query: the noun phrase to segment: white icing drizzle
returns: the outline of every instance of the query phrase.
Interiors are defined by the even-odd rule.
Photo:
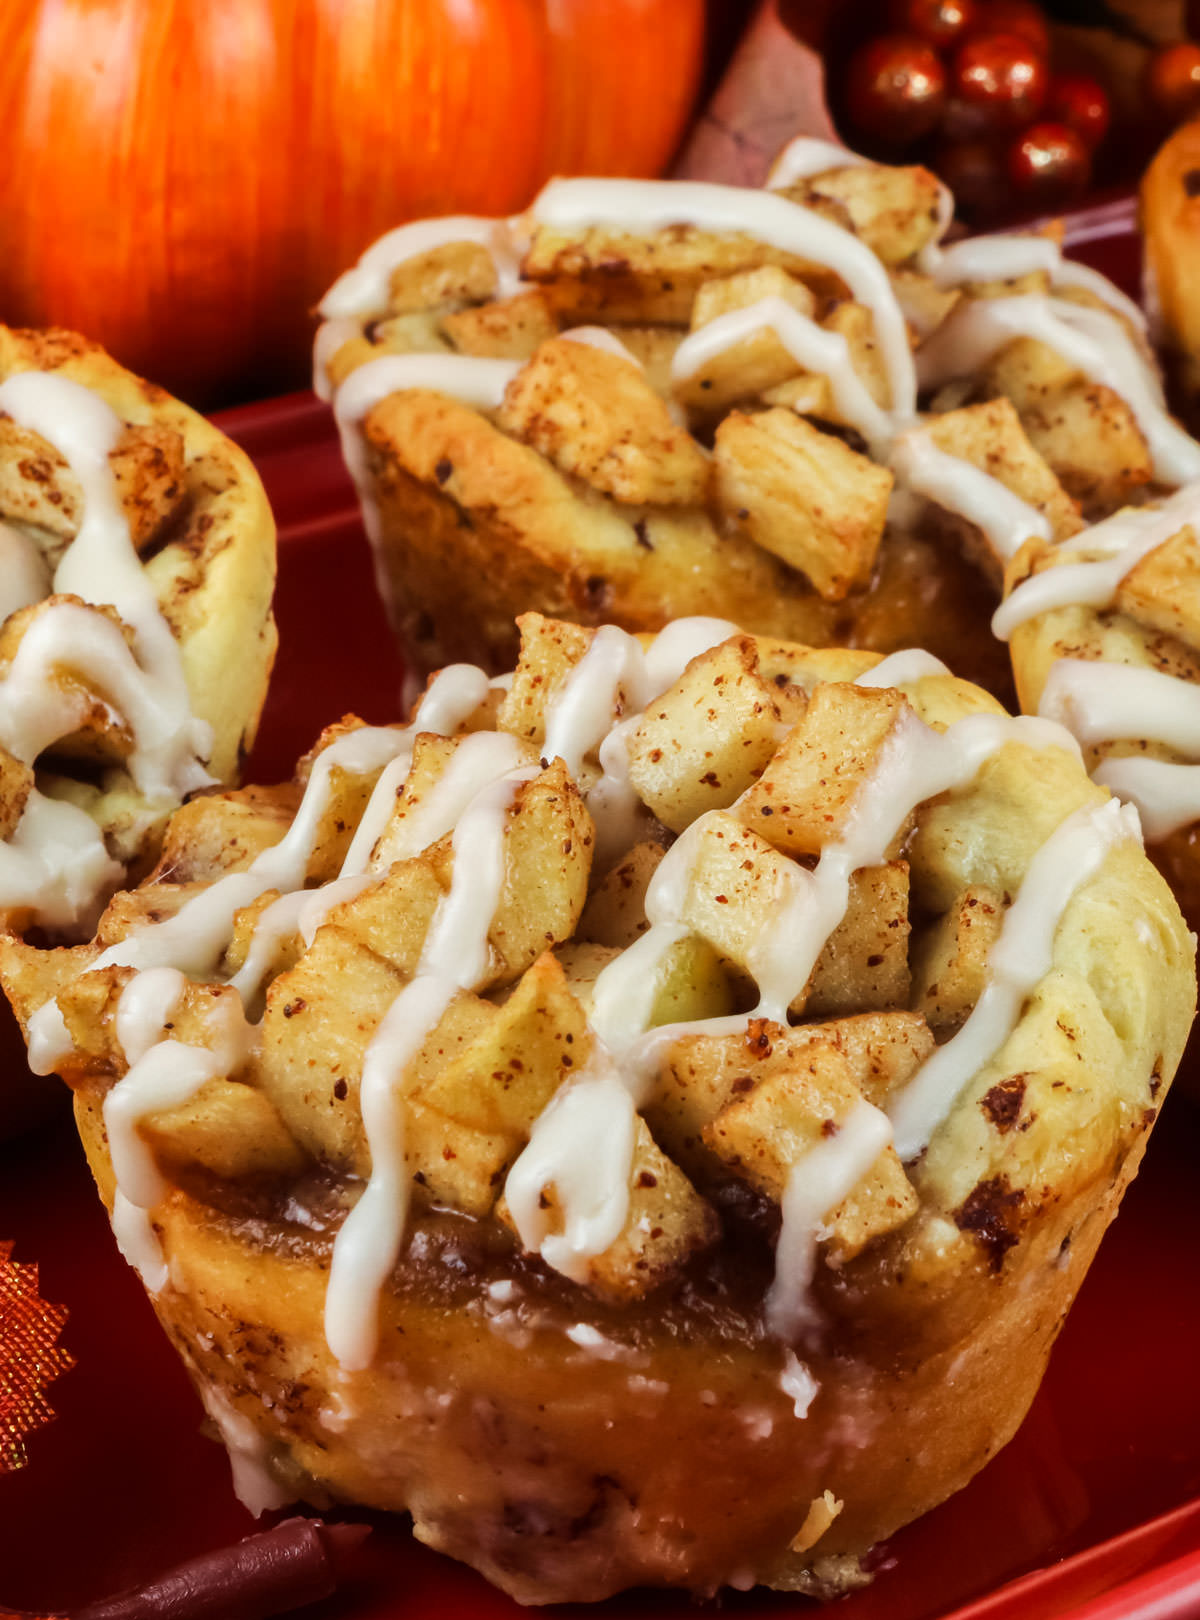
[[[435,675],[419,701],[409,729],[414,735],[422,731],[451,735],[486,701],[493,684],[482,670],[475,665],[459,663],[446,666]]]
[[[916,383],[903,312],[882,261],[852,233],[776,193],[799,180],[867,161],[831,142],[800,136],[780,153],[764,191],[702,183],[587,179],[550,181],[531,208],[530,219],[568,232],[602,224],[641,233],[682,223],[717,232],[741,232],[834,269],[872,314],[890,382],[891,415],[876,404],[854,367],[847,343],[775,296],[725,314],[688,335],[673,358],[672,377],[684,381],[725,349],[769,328],[802,368],[828,378],[839,414],[911,489],[976,523],[1004,561],[1031,535],[1049,535],[1045,517],[985,471],[938,448],[914,428]],[[922,249],[919,264],[943,285],[1047,271],[1054,285],[1086,287],[1109,304],[1112,314],[1046,296],[964,301],[919,350],[917,365],[925,385],[975,369],[1006,343],[1025,334],[1049,343],[1093,379],[1113,388],[1127,400],[1151,448],[1157,475],[1170,483],[1200,474],[1200,449],[1168,415],[1151,356],[1131,340],[1115,314],[1144,330],[1138,307],[1096,271],[1064,259],[1060,248],[1046,237],[999,235]],[[337,412],[346,462],[360,493],[368,534],[376,542],[381,530],[358,426],[367,410],[392,391],[408,387],[430,387],[484,409],[496,409],[518,363],[439,354],[384,357],[357,370],[337,394]],[[505,222],[461,218],[421,222],[385,236],[329,293],[321,312],[341,319],[386,305],[387,278],[400,260],[450,240],[507,241]],[[639,363],[613,333],[586,326],[564,334]],[[317,338],[319,374],[346,331],[337,324]],[[939,240],[953,216],[953,198],[939,187]]]
[[[366,1051],[360,1087],[361,1111],[372,1164],[367,1186],[335,1237],[325,1308],[326,1339],[341,1366],[352,1370],[369,1365],[377,1345],[379,1295],[399,1255],[407,1220],[410,1181],[404,1153],[404,1119],[400,1088],[407,1068],[458,992],[471,989],[486,979],[491,957],[488,935],[505,877],[505,817],[521,785],[536,776],[536,768],[508,769],[477,791],[459,818],[453,837],[454,863],[450,890],[438,907],[427,934],[416,976],[392,1003]]]
[[[191,738],[179,728],[173,704],[165,700],[154,678],[139,666],[119,626],[103,615],[70,602],[52,604],[28,625],[0,685],[0,743],[15,757],[31,765],[43,751],[78,727],[91,711],[93,691],[104,697],[133,734],[134,747],[126,765],[139,791],[151,798],[177,799],[214,781],[195,758]],[[81,676],[90,690],[63,683],[64,672]]]
[[[207,1414],[216,1427],[229,1457],[234,1494],[254,1518],[282,1507],[294,1499],[294,1492],[290,1492],[277,1481],[270,1470],[271,1445],[250,1420],[235,1409],[211,1383],[204,1381],[198,1388]]]
[[[159,1039],[185,982],[184,975],[211,979],[228,944],[237,911],[274,887],[285,891],[262,916],[245,963],[230,982],[245,999],[257,993],[281,939],[298,928],[308,944],[330,908],[360,891],[370,879],[356,866],[368,858],[377,833],[348,852],[340,878],[313,892],[301,888],[330,798],[333,769],[367,774],[385,767],[360,824],[381,829],[388,816],[374,805],[380,797],[389,815],[399,783],[385,769],[391,763],[411,764],[413,737],[421,730],[456,729],[478,706],[488,689],[487,675],[473,666],[456,665],[435,676],[408,730],[362,727],[335,740],[315,760],[303,798],[285,838],[258,856],[246,872],[228,874],[186,903],[173,917],[138,930],[100,954],[91,970],[119,964],[139,969],[123,993],[118,1012],[118,1035],[132,1066],[107,1095],[104,1106],[118,1188],[113,1226],[123,1253],[153,1293],[166,1283],[166,1269],[147,1214],[166,1188],[136,1127],[145,1114],[186,1102],[207,1080],[230,1073],[258,1032],[219,1003],[220,1023],[207,1049]],[[483,734],[463,740],[470,760],[491,759],[493,779],[466,809],[455,832],[455,881],[434,919],[421,968],[444,991],[443,1010],[462,975],[482,976],[487,966],[486,924],[479,926],[491,882],[497,894],[503,873],[494,824],[498,821],[495,775],[502,770],[501,795],[505,804],[534,771],[510,769],[521,753],[514,739]],[[72,1047],[58,1004],[50,1001],[30,1020],[31,1050],[48,1070],[64,1059]],[[389,1162],[386,1146],[379,1146],[380,1182],[386,1189]],[[376,1190],[358,1223],[360,1230],[385,1194]],[[390,1105],[377,1097],[370,1109],[377,1122]],[[363,1076],[364,1117],[372,1094]],[[460,859],[459,832],[472,848]],[[410,984],[409,1018],[419,995]]]
[[[639,696],[643,708],[664,694],[680,677],[690,662],[729,638],[742,633],[738,626],[729,621],[714,617],[697,615],[674,620],[664,627],[653,639],[644,652],[644,685]]]
[[[924,649],[914,648],[900,650],[887,656],[855,679],[853,685],[871,688],[892,688],[899,689],[931,676],[946,676],[952,673],[942,661]]]
[[[644,369],[641,363],[628,347],[613,333],[601,326],[593,325],[586,325],[565,330],[559,334],[561,338],[601,350],[628,361],[640,370]]]
[[[951,455],[936,445],[926,427],[901,434],[892,446],[888,463],[906,487],[959,515],[979,528],[1001,560],[1007,562],[1028,538],[1051,539],[1051,527],[1044,515],[997,479],[964,458]]]
[[[318,929],[335,907],[355,898],[369,886],[374,879],[368,874],[339,877],[315,890],[300,890],[282,895],[262,912],[255,925],[245,961],[229,982],[238,991],[247,1006],[260,991],[263,981],[275,966],[282,943],[296,933],[306,948],[311,945]]]
[[[609,1050],[624,1059],[650,1027],[663,971],[674,948],[690,936],[690,930],[679,919],[683,901],[675,902],[673,890],[681,874],[689,872],[694,862],[696,837],[684,844],[685,832],[663,859],[647,892],[646,915],[653,926],[604,968],[594,984],[590,1024]],[[631,1067],[624,1080],[640,1106],[648,1099],[648,1076]],[[737,1028],[745,1023],[739,1017]]]
[[[1077,754],[1077,744],[1063,728],[1043,720],[992,714],[971,714],[938,733],[906,708],[881,747],[874,769],[854,800],[842,839],[826,846],[812,872],[797,865],[787,868],[790,880],[764,921],[762,942],[753,965],[762,998],[753,1015],[786,1023],[789,1005],[802,992],[830,935],[846,913],[853,872],[881,863],[912,812],[927,799],[965,787],[984,763],[1008,742],[1021,741],[1033,747],[1064,747]]]
[[[1146,317],[1140,307],[1102,274],[1085,265],[1064,258],[1061,247],[1047,236],[996,234],[968,238],[938,252],[924,266],[940,285],[955,287],[964,283],[1011,280],[1038,272],[1047,272],[1052,286],[1075,286],[1092,292],[1130,322],[1140,334],[1146,331]]]
[[[1200,765],[1165,762],[1142,757],[1104,760],[1093,773],[1094,780],[1137,808],[1146,838],[1153,842],[1160,841],[1181,828],[1200,821]]]
[[[1132,412],[1150,450],[1156,478],[1175,485],[1200,476],[1200,447],[1167,412],[1158,375],[1114,315],[1058,298],[1033,295],[997,299],[967,299],[957,306],[918,351],[917,366],[923,388],[977,372],[1001,350],[1019,338],[1033,338],[1048,345],[1092,381],[1107,386],[1123,397]]]
[[[463,989],[472,989],[486,978],[492,958],[488,935],[504,882],[506,867],[505,827],[507,814],[521,786],[535,779],[540,772],[535,765],[508,771],[477,794],[459,819],[452,838],[456,876],[434,915],[423,950],[420,971],[445,977]]]
[[[460,741],[448,763],[426,796],[414,805],[390,842],[388,853],[392,862],[415,856],[452,830],[478,793],[506,773],[520,768],[526,761],[525,752],[515,737],[507,733],[485,731],[468,735]]]
[[[636,638],[615,626],[607,625],[597,629],[588,648],[546,708],[544,755],[548,760],[561,757],[572,775],[578,777],[584,760],[608,734],[622,705],[639,711],[644,707],[640,690],[644,669],[642,650]]]
[[[56,999],[35,1010],[26,1022],[27,1057],[30,1069],[35,1075],[44,1076],[53,1073],[74,1051],[74,1043]]]
[[[938,733],[905,709],[855,800],[840,840],[826,847],[814,871],[786,862],[748,959],[760,996],[754,1012],[652,1028],[657,988],[670,952],[691,933],[683,920],[695,857],[717,811],[693,823],[666,853],[648,888],[645,909],[650,930],[606,968],[594,985],[591,1056],[538,1118],[505,1191],[523,1244],[565,1274],[582,1280],[627,1221],[638,1108],[647,1102],[665,1051],[684,1034],[741,1034],[756,1015],[783,1022],[845,911],[853,872],[881,861],[919,803],[968,785],[984,762],[1009,742],[1079,751],[1071,735],[1047,719],[974,713]],[[141,930],[100,955],[96,967],[119,961],[143,970],[126,989],[120,1033],[131,1059],[130,1073],[111,1092],[123,1244],[154,1287],[158,1279],[147,1213],[163,1190],[135,1127],[146,1113],[172,1105],[239,1061],[234,1044],[212,1051],[160,1040],[181,970],[210,977],[226,947],[236,910],[272,887],[282,891],[259,928],[268,943],[297,928],[309,939],[330,906],[358,891],[408,765],[416,731],[458,727],[478,706],[491,685],[480,671],[457,665],[435,681],[407,731],[366,728],[340,738],[318,756],[291,829],[246,872],[224,877],[165,922]],[[505,819],[520,787],[538,774],[513,738],[482,732],[461,739],[452,765],[413,812],[410,834],[397,848],[414,852],[453,828],[454,877],[430,924],[416,975],[391,1005],[367,1051],[360,1090],[371,1177],[336,1240],[326,1305],[326,1328],[332,1352],[346,1368],[367,1366],[376,1349],[379,1295],[401,1251],[410,1183],[404,1153],[404,1073],[457,994],[486,984],[492,961],[489,933],[505,879]],[[601,630],[547,707],[547,750],[579,766],[637,719],[621,712],[649,704],[675,681],[692,658],[738,631],[725,621],[698,619],[673,623],[647,648],[620,630]],[[888,1118],[864,1102],[793,1169],[785,1198],[779,1272],[767,1306],[772,1329],[792,1338],[809,1320],[808,1285],[825,1218],[850,1192],[891,1138]],[[1072,860],[1058,858],[1067,823],[1036,856],[994,954],[1003,993],[1012,996],[1022,971],[1031,987],[1048,970],[1056,924],[1071,896],[1117,839],[1137,835],[1133,811],[1067,819],[1078,834]],[[339,878],[318,891],[301,889],[336,768],[381,773]],[[908,1139],[933,1108],[948,1111],[957,1093],[944,1075],[929,1103],[931,1064],[896,1104]],[[859,677],[863,685],[911,682],[946,673],[941,662],[914,649],[883,661]],[[62,1015],[48,1007],[37,1016],[44,1049],[62,1047]],[[254,943],[236,988],[256,991],[265,972]],[[1055,875],[1048,934],[1044,906],[1025,896],[1041,884],[1043,867]],[[996,1014],[987,1014],[960,1031],[996,1028]],[[241,1019],[241,1040],[254,1035]]]
[[[1122,581],[1138,563],[1189,525],[1200,526],[1200,479],[1186,485],[1154,507],[1125,508],[1059,545],[1054,555],[1071,557],[1084,552],[1100,554],[1093,560],[1047,568],[1023,581],[997,609],[991,622],[994,634],[1006,641],[1018,626],[1045,612],[1065,606],[1082,605],[1104,609],[1112,606]]]
[[[914,426],[911,414],[887,412],[877,405],[857,372],[845,336],[822,327],[776,295],[728,312],[692,332],[678,348],[672,362],[672,379],[681,382],[699,373],[713,358],[760,331],[770,330],[802,369],[828,378],[839,417],[862,435],[875,458],[888,464],[906,489],[927,497],[978,526],[1001,558],[1006,561],[1030,536],[1050,537],[1050,524],[1039,511],[1010,491],[1004,483],[962,457],[953,456],[935,445],[927,429]]]
[[[1038,712],[1066,725],[1085,747],[1111,741],[1138,739],[1161,743],[1187,756],[1193,763],[1166,762],[1140,757],[1103,760],[1092,773],[1094,779],[1138,808],[1146,837],[1155,842],[1200,818],[1200,762],[1200,715],[1200,686],[1156,670],[1067,658],[1054,663],[1042,692]]]
[[[15,612],[42,600],[51,593],[51,571],[37,544],[26,533],[0,520],[0,623]]]
[[[339,876],[347,878],[363,874],[369,870],[373,851],[390,819],[411,767],[413,749],[411,735],[392,760],[385,765],[361,817],[345,857]],[[456,728],[455,724],[423,723],[420,730],[450,735]],[[457,670],[474,667],[458,665],[452,667]]]
[[[134,631],[138,660],[159,685],[161,704],[172,712],[177,726],[195,753],[205,757],[212,745],[211,728],[193,719],[178,644],[160,609],[154,590],[134,549],[109,457],[121,435],[123,423],[107,403],[83,386],[59,374],[24,371],[0,381],[0,407],[20,425],[40,435],[63,456],[83,491],[83,508],[79,530],[58,564],[53,583],[56,594],[75,594],[87,602],[112,606]]]
[[[1108,853],[1123,841],[1142,841],[1136,810],[1110,800],[1082,807],[1066,817],[1032,857],[1016,898],[1006,913],[998,939],[989,954],[985,987],[968,1019],[954,1037],[934,1051],[909,1082],[887,1101],[894,1129],[896,1151],[905,1162],[918,1156],[951,1110],[963,1087],[998,1054],[1018,1022],[1023,1004],[1052,966],[1054,938],[1065,912],[1078,890],[1098,872]]]
[[[780,1388],[793,1402],[795,1416],[799,1420],[805,1419],[820,1388],[819,1383],[808,1366],[799,1360],[790,1348],[785,1348],[783,1353],[784,1365],[779,1377]]]
[[[377,770],[411,744],[405,733],[384,728],[363,727],[337,739],[318,756],[295,819],[282,841],[259,854],[246,871],[227,874],[187,902],[174,916],[134,931],[101,954],[92,969],[115,965],[143,968],[171,964],[196,977],[212,977],[231,938],[235,914],[273,888],[287,893],[303,887],[307,865],[320,831],[320,822],[331,793],[330,776],[335,767],[359,774]]]
[[[305,948],[311,946],[317,932],[333,909],[356,898],[374,882],[373,874],[342,875],[314,891],[302,891],[303,899],[297,910],[296,927]]]
[[[52,799],[34,789],[29,793],[19,824],[9,840],[0,843],[0,892],[5,910],[29,909],[42,925],[53,928],[70,927],[94,918],[101,896],[115,887],[122,875],[122,867],[111,859],[96,823],[82,809],[67,802]]]
[[[1044,272],[1052,276],[1062,262],[1062,251],[1050,238],[1036,235],[996,234],[970,237],[941,250],[936,261],[928,266],[928,272],[940,286],[956,287],[969,282],[1010,280],[1037,272]]]
[[[672,948],[690,934],[681,919],[698,842],[712,817],[701,817],[681,834],[660,862],[646,891],[645,914],[652,927],[603,969],[595,982],[590,1022],[596,1041],[586,1066],[562,1087],[534,1124],[528,1143],[510,1170],[505,1190],[516,1230],[526,1248],[577,1281],[586,1275],[588,1261],[611,1245],[627,1220],[637,1111],[648,1099],[652,1062],[634,1047],[644,1048],[663,967]],[[551,1187],[555,1192],[562,1231],[553,1231],[553,1215],[542,1203],[542,1193]],[[744,1029],[746,1020],[739,1015],[722,1021],[705,1021],[705,1032],[714,1032],[718,1022],[730,1033]]]
[[[1085,747],[1116,740],[1137,738],[1161,743],[1200,760],[1200,686],[1157,670],[1063,657],[1052,666],[1038,706],[1039,714],[1063,724]]]
[[[536,198],[530,213],[535,221],[561,230],[574,231],[602,225],[641,234],[680,224],[718,233],[743,233],[801,259],[826,265],[845,282],[856,300],[870,308],[889,379],[893,408],[910,415],[915,406],[915,374],[905,321],[898,306],[886,270],[873,251],[851,233],[819,215],[775,193],[702,182],[670,182],[590,179],[552,180]]]
[[[373,407],[393,393],[407,389],[431,389],[482,409],[498,409],[509,383],[521,368],[520,362],[451,354],[416,353],[384,355],[355,369],[336,392],[335,412],[340,427],[357,426]]]
[[[770,190],[783,190],[800,181],[847,167],[872,167],[872,161],[836,142],[812,136],[798,136],[789,141],[776,157],[768,174],[765,187]]]
[[[875,454],[884,455],[893,429],[892,418],[876,403],[855,368],[845,335],[822,327],[776,294],[744,307],[728,311],[693,331],[678,347],[672,361],[672,380],[679,383],[694,376],[719,354],[761,331],[769,329],[801,368],[828,378],[837,411],[842,419],[861,433]]]
[[[378,1299],[400,1251],[407,1219],[410,1179],[403,1148],[404,1116],[397,1088],[405,1070],[445,1012],[457,989],[451,980],[418,975],[390,1006],[366,1052],[360,1086],[360,1103],[364,1132],[371,1151],[371,1172],[365,1189],[339,1230],[335,1240],[325,1301],[325,1335],[331,1352],[345,1370],[368,1366],[378,1342]]]
[[[839,417],[863,435],[873,456],[889,465],[906,490],[925,496],[979,527],[1001,559],[1006,561],[1030,536],[1051,537],[1047,518],[996,478],[964,458],[951,455],[935,445],[927,429],[911,425],[914,419],[903,413],[889,413],[877,405],[856,370],[844,335],[821,327],[776,295],[726,313],[697,329],[679,346],[672,363],[672,377],[679,382],[697,374],[716,356],[759,331],[770,329],[800,367],[828,378]]]
[[[818,1141],[791,1167],[781,1205],[782,1223],[776,1251],[775,1276],[766,1298],[765,1319],[770,1332],[787,1344],[793,1343],[820,1320],[810,1294],[819,1242],[830,1234],[824,1220],[848,1197],[891,1141],[892,1129],[888,1116],[865,1100],[857,1099],[833,1134]]]
[[[360,775],[382,770],[392,761],[411,762],[413,737],[421,731],[452,732],[476,709],[487,689],[487,676],[473,666],[453,665],[438,673],[420,704],[412,724],[405,729],[361,727],[334,740],[314,762],[301,804],[283,840],[259,854],[245,872],[228,874],[188,901],[174,916],[135,931],[99,955],[92,970],[114,965],[143,968],[171,964],[196,977],[212,977],[228,944],[237,912],[273,888],[287,894],[303,888],[307,869],[331,795],[331,773],[336,768]],[[395,780],[379,779],[362,819],[373,827],[384,823],[394,804]],[[344,877],[361,875],[368,854],[354,839],[340,873]]]
[[[183,973],[176,968],[164,966],[138,974],[127,984],[119,1001],[116,1016],[116,1035],[129,1067],[136,1065],[162,1037],[162,1032],[184,996],[187,982]]]
[[[1149,320],[1146,312],[1103,274],[1085,263],[1064,257],[1054,274],[1054,284],[1058,286],[1072,286],[1089,291],[1106,303],[1133,326],[1140,339],[1145,341],[1147,357],[1151,357],[1149,342]]]
[[[694,615],[668,624],[645,650],[637,638],[612,625],[598,628],[586,652],[547,704],[543,758],[561,757],[572,775],[578,777],[584,758],[597,750],[602,773],[585,798],[596,827],[598,859],[630,845],[645,811],[629,779],[628,744],[647,706],[674,684],[692,659],[741,631],[729,621]]]
[[[336,883],[316,891],[299,890],[282,895],[263,910],[257,920],[243,965],[231,978],[230,983],[238,992],[247,1007],[259,993],[264,980],[274,967],[282,944],[293,935],[299,932],[301,916],[312,901],[324,899],[329,890],[336,888]]]
[[[602,1042],[596,1041],[591,1057],[576,1079],[561,1088],[535,1122],[528,1143],[508,1173],[505,1192],[513,1222],[524,1247],[573,1281],[586,1281],[589,1260],[612,1247],[627,1219],[637,1119],[633,1096]],[[552,1188],[557,1206],[545,1207],[544,1194]]]
[[[469,216],[450,216],[414,222],[392,230],[370,246],[352,269],[341,274],[319,304],[319,314],[328,319],[367,320],[387,313],[391,273],[402,263],[443,246],[470,242],[484,247],[491,256],[497,279],[497,296],[506,297],[520,289],[520,247],[507,220]]]
[[[121,1251],[151,1293],[158,1293],[168,1281],[167,1268],[147,1213],[164,1197],[168,1187],[138,1126],[149,1114],[174,1108],[190,1100],[209,1081],[232,1072],[245,1059],[253,1043],[253,1033],[227,1001],[215,1004],[209,1026],[210,1046],[196,1048],[162,1036],[187,987],[184,975],[175,968],[161,967],[135,975],[123,992],[117,1008],[116,1033],[131,1067],[104,1099],[103,1114],[116,1186],[111,1223]]]
[[[629,744],[643,716],[639,712],[615,725],[600,743],[597,754],[602,774],[587,792],[586,802],[594,823],[596,840],[595,859],[603,864],[630,847],[637,841],[639,829],[646,825],[646,811],[630,779]]]

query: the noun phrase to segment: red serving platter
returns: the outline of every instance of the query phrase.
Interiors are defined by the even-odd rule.
[[[1042,1389],[1017,1437],[963,1492],[888,1543],[874,1586],[839,1602],[840,1620],[1130,1620],[1177,1620],[1200,1613],[1200,1300],[1195,1281],[1200,1229],[1195,1167],[1200,1161],[1200,1107],[1177,1092],[1166,1105],[1142,1170],[1066,1324]],[[0,1602],[49,1615],[141,1581],[193,1554],[236,1540],[256,1527],[232,1495],[224,1452],[200,1434],[202,1411],[132,1272],[119,1259],[65,1111],[48,1128],[0,1149],[0,1237],[16,1239],[15,1259],[39,1262],[43,1296],[70,1308],[63,1341],[77,1361],[49,1390],[57,1419],[30,1437],[28,1466],[0,1478]],[[370,561],[328,412],[307,394],[229,412],[220,424],[246,447],[260,468],[280,524],[279,662],[249,775],[258,781],[282,777],[324,724],[350,709],[376,722],[397,717],[402,667],[372,589]],[[305,1611],[314,1620],[387,1620],[412,1612],[463,1620],[512,1620],[517,1607],[474,1573],[418,1546],[403,1520],[363,1516],[374,1529],[339,1595]],[[1130,203],[1119,201],[1073,217],[1071,249],[1129,287],[1137,285],[1138,245]],[[668,1620],[695,1612],[686,1596],[638,1591],[599,1606],[596,1620]],[[816,1612],[806,1600],[760,1592],[724,1598],[727,1612],[785,1620]]]

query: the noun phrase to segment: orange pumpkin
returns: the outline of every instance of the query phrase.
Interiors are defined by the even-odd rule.
[[[703,0],[0,0],[0,318],[12,323],[72,325],[102,342],[124,363],[201,404],[304,380],[312,304],[374,237],[407,218],[449,212],[508,213],[524,205],[549,173],[654,173],[670,158],[693,100],[702,52]]]

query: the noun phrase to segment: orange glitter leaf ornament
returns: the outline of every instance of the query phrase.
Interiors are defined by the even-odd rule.
[[[54,1416],[45,1394],[47,1386],[73,1363],[73,1358],[56,1343],[68,1313],[65,1307],[47,1304],[39,1295],[37,1264],[18,1264],[11,1259],[13,1243],[0,1243],[0,1474],[17,1469],[27,1461],[25,1442],[28,1433]]]

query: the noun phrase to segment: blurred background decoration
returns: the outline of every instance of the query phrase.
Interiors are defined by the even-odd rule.
[[[0,321],[74,326],[107,345],[119,360],[204,408],[304,385],[314,303],[371,240],[406,219],[449,212],[508,213],[523,207],[550,173],[677,173],[761,184],[770,155],[797,131],[835,134],[875,158],[932,165],[953,186],[966,224],[984,228],[1078,203],[1087,192],[1132,189],[1155,148],[1174,126],[1200,112],[1200,0],[602,0],[0,0]]]
[[[120,361],[202,407],[304,383],[312,329],[311,306],[374,237],[407,218],[448,212],[507,213],[522,207],[550,173],[654,174],[671,158],[692,109],[703,60],[704,0],[0,0],[0,319],[16,324],[72,326],[105,344]]]
[[[827,60],[830,109],[843,137],[874,157],[925,163],[939,171],[956,193],[961,217],[978,226],[1076,203],[1091,187],[1133,186],[1155,148],[1176,125],[1200,112],[1200,2],[1194,0],[871,0],[856,9],[853,29],[843,9],[830,8],[822,44]],[[792,10],[812,18],[813,6],[800,4]]]

